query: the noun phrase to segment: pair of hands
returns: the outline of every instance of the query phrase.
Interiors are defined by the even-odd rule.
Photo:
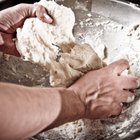
[[[120,60],[116,62],[115,62],[110,65],[103,68],[99,70],[89,72],[72,85],[72,86],[68,88],[73,91],[80,101],[84,111],[82,115],[82,117],[93,119],[96,119],[109,117],[113,115],[117,115],[120,114],[122,107],[122,103],[127,102],[130,97],[133,97],[133,92],[132,94],[131,89],[134,89],[138,87],[138,78],[129,76],[120,76],[121,72],[124,70],[129,67],[128,62],[125,60]],[[15,34],[17,28],[21,26],[26,18],[31,17],[37,17],[44,22],[51,23],[53,22],[53,19],[48,15],[46,10],[43,6],[39,5],[25,4],[21,4],[5,10],[4,10],[0,12],[0,51],[17,56],[19,56],[19,54],[14,43],[13,38]]]

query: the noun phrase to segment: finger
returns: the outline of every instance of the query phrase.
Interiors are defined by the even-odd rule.
[[[122,108],[122,104],[115,102],[111,105],[111,106],[110,110],[111,109],[110,111],[109,109],[110,113],[108,117],[115,116],[117,116],[121,114]]]
[[[101,96],[103,97],[99,99],[102,101],[107,103],[105,104],[109,104],[108,105],[114,102],[123,103],[129,103],[133,101],[134,101],[135,98],[134,93],[128,90],[123,90],[119,92],[118,90],[118,93],[114,92],[113,94],[113,92],[110,94],[108,94],[104,96]]]
[[[122,104],[115,102],[110,105],[103,106],[103,107],[98,110],[98,111],[103,112],[105,113],[102,115],[101,114],[101,119],[106,118],[108,118],[112,116],[117,116],[121,114],[122,108]]]
[[[129,76],[121,76],[119,77],[118,78],[119,82],[118,85],[119,87],[126,90],[135,89],[139,87],[139,79],[137,77]]]
[[[122,109],[122,105],[119,103],[113,102],[115,103],[109,104],[111,105],[104,104],[100,105],[102,104],[98,105],[98,106],[95,110],[94,108],[93,114],[94,114],[92,119],[101,119],[110,117],[115,115],[119,115],[120,114]]]
[[[35,14],[37,18],[38,18],[42,21],[48,23],[52,23],[53,22],[53,18],[50,16],[45,8],[46,7],[44,7],[40,5],[35,4],[34,6],[35,12],[37,14]]]
[[[129,103],[133,101],[134,101],[135,98],[134,93],[133,93],[128,90],[124,90],[118,94],[116,94],[115,101],[121,103]]]
[[[96,100],[94,101],[92,101],[87,105],[86,110],[86,118],[93,119],[107,118],[105,117],[108,115],[107,111],[107,107],[109,107],[108,103],[105,102],[107,101]]]
[[[44,22],[48,23],[52,23],[53,21],[52,17],[46,13],[44,13],[42,19],[40,19]]]
[[[13,40],[9,41],[12,43],[8,46],[6,45],[5,44],[4,51],[3,53],[13,55],[19,57],[20,57],[20,55],[16,48],[16,45],[11,41]]]
[[[112,72],[116,75],[120,75],[125,69],[129,68],[129,64],[127,60],[123,59],[119,60],[109,65],[110,72]]]
[[[13,34],[9,34],[3,33],[2,35],[4,42],[3,47],[4,45],[3,49],[3,53],[4,53],[17,56],[18,57],[20,57],[20,55],[16,48],[16,45],[13,39]]]

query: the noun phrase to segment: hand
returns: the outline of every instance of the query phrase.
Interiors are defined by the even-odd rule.
[[[14,36],[15,36],[16,30],[17,28],[22,26],[26,18],[33,17],[37,17],[44,22],[51,23],[53,22],[53,20],[48,14],[46,10],[43,6],[35,4],[20,4],[13,7],[6,9],[2,11],[0,11],[0,51],[4,51],[2,52],[7,53],[13,55],[20,56],[16,48],[15,43],[13,40]]]
[[[123,71],[129,67],[128,62],[125,60],[120,60],[116,62],[115,62],[110,65],[103,68],[99,70],[89,72],[70,87],[68,89],[72,89],[82,102],[84,104],[85,112],[83,116],[84,118],[95,119],[99,119],[109,117],[114,115],[118,115],[121,113],[122,107],[122,103],[128,102],[130,98],[130,97],[134,99],[134,95],[133,94],[130,90],[138,87],[138,78],[130,76],[122,76],[120,75],[122,71]]]

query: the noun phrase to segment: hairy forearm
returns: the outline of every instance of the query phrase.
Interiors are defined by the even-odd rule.
[[[32,88],[14,85],[10,84],[0,83],[0,100],[1,98],[0,105],[0,139],[7,140],[13,139],[14,140],[24,139],[28,137],[32,136],[36,134],[44,129],[47,129],[52,128],[67,122],[76,120],[81,118],[84,111],[83,107],[82,107],[81,103],[73,93],[72,91],[66,89],[50,88]]]

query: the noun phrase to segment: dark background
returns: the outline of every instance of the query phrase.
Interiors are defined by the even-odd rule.
[[[32,3],[37,1],[39,0],[16,0],[16,3],[26,2],[27,3]],[[140,4],[140,0],[128,0],[128,1],[138,4]],[[125,1],[127,0],[123,0]]]
[[[138,4],[140,4],[140,0],[128,0],[131,2]]]
[[[3,0],[3,2],[0,2],[0,10],[4,9],[13,5],[15,5],[19,3],[32,3],[40,1],[38,0]],[[138,4],[140,4],[140,0],[121,0],[124,1],[128,1]]]
[[[140,0],[128,0],[128,1],[138,4],[140,4]],[[123,0],[125,1],[127,0]]]
[[[37,1],[39,0],[16,0],[15,4],[16,3],[22,3],[20,2],[32,3]],[[140,0],[128,0],[129,1],[135,3],[140,4]],[[127,1],[125,0],[123,0],[125,1]]]
[[[15,4],[16,3],[22,3],[20,2],[32,3],[37,1],[39,0],[16,0]],[[128,1],[138,4],[140,4],[140,0],[128,0]],[[127,0],[123,0],[125,1]]]
[[[5,7],[3,8],[8,7],[10,6],[13,5],[20,3],[32,3],[40,1],[38,0],[3,0],[3,2],[0,2],[0,9],[4,9],[1,7]],[[124,1],[128,1],[138,4],[140,4],[140,0],[121,0]]]
[[[0,0],[0,10],[4,9],[11,6],[21,3],[32,3],[40,1],[38,0]],[[140,6],[140,0],[121,0],[124,1],[128,1],[132,2],[136,4],[139,4]]]

